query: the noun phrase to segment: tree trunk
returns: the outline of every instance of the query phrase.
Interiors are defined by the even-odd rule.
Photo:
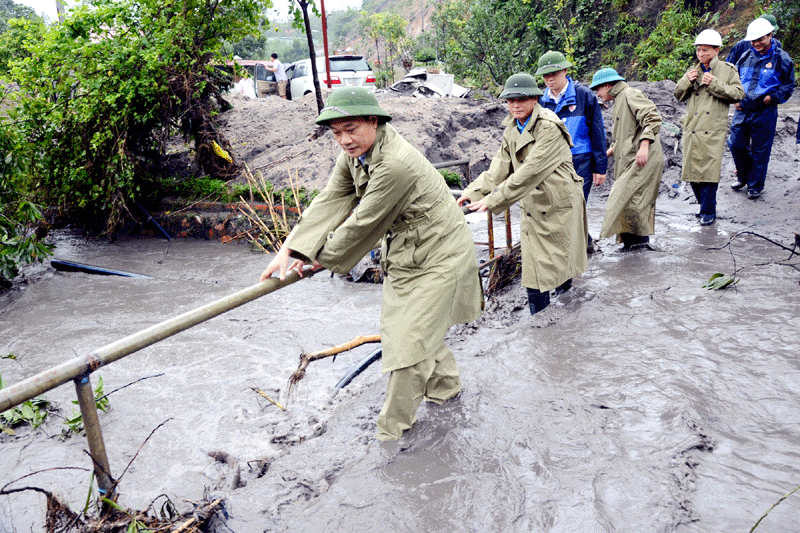
[[[308,13],[308,2],[305,0],[298,0],[303,14],[305,30],[307,36],[309,51],[309,55],[311,63],[312,75],[313,83],[315,88],[318,113],[321,113],[324,106],[321,91],[317,67],[316,56]]]

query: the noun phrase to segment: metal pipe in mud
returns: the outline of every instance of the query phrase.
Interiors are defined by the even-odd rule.
[[[258,283],[233,294],[177,316],[100,348],[86,355],[74,358],[43,372],[0,390],[0,412],[7,410],[67,382],[94,371],[106,365],[191,327],[293,283],[302,278],[293,271],[286,275],[285,280],[273,278]],[[303,278],[311,277],[316,271],[310,270],[304,271]]]

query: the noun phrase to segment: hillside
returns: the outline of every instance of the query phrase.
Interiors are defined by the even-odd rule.
[[[602,66],[612,65],[632,79],[654,81],[673,78],[677,64],[692,59],[694,34],[707,27],[716,28],[726,38],[724,50],[743,37],[748,23],[765,11],[773,13],[779,20],[778,36],[789,55],[800,57],[800,6],[788,0],[778,0],[765,7],[755,0],[732,2],[725,0],[685,0],[677,3],[671,0],[548,0],[526,3],[511,3],[498,0],[475,0],[467,2],[431,2],[427,0],[364,0],[360,9],[334,12],[328,14],[329,35],[338,35],[338,44],[375,60],[376,43],[360,36],[361,14],[397,14],[407,21],[407,33],[417,51],[431,49],[444,67],[468,85],[488,87],[497,85],[512,72],[534,69],[539,56],[547,50],[556,49],[566,52],[575,65],[574,74],[583,79]]]

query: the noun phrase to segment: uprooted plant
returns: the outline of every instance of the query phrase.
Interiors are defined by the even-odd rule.
[[[237,209],[250,220],[252,227],[243,236],[256,248],[266,253],[277,252],[290,232],[295,218],[301,216],[303,199],[307,200],[308,194],[298,185],[297,172],[293,175],[289,171],[289,179],[291,195],[295,207],[287,206],[286,194],[279,194],[280,204],[276,204],[276,195],[271,183],[264,178],[262,172],[252,173],[246,165],[244,172],[251,191],[251,202],[241,197]],[[265,213],[260,212],[252,202],[252,196],[257,196],[265,206]]]

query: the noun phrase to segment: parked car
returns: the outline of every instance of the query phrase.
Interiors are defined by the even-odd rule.
[[[228,66],[232,68],[235,63],[247,70],[249,75],[254,81],[256,98],[262,98],[271,95],[278,95],[275,73],[267,69],[268,66],[272,68],[272,62],[263,60],[249,60],[237,59],[234,61],[229,61]]]
[[[331,88],[355,86],[374,89],[376,80],[374,73],[368,63],[362,56],[352,55],[341,55],[339,56],[330,56],[331,82]],[[302,96],[307,94],[314,93],[313,79],[310,59],[305,59],[293,63],[285,70],[289,81],[287,95],[289,99]],[[317,68],[321,87],[326,84],[326,74],[325,61],[324,57],[317,57]]]

